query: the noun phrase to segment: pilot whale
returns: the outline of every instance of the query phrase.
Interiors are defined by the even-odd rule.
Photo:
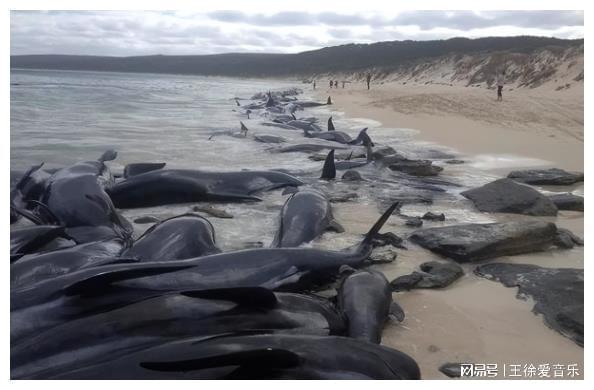
[[[132,208],[156,206],[170,204],[203,201],[258,201],[261,200],[253,195],[257,193],[290,186],[298,186],[303,183],[296,178],[284,173],[271,171],[213,172],[183,169],[161,169],[137,175],[116,184],[106,190],[117,208]]]

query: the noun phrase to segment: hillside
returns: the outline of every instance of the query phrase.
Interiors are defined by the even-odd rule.
[[[502,51],[477,53],[473,54],[451,54],[435,58],[418,60],[392,67],[383,67],[373,66],[361,71],[351,72],[331,72],[319,73],[312,76],[318,79],[332,79],[345,80],[353,82],[364,82],[367,73],[371,73],[374,82],[395,82],[403,84],[432,84],[483,87],[494,87],[496,73],[502,70],[506,71],[505,81],[508,88],[531,88],[544,87],[556,90],[568,89],[577,84],[583,85],[584,71],[584,56],[583,45],[580,46],[563,48],[557,46],[538,49],[530,52]]]
[[[372,72],[375,79],[434,81],[449,83],[489,83],[495,70],[504,65],[511,73],[510,77],[518,81],[518,86],[533,86],[548,80],[560,71],[569,72],[576,78],[580,73],[574,71],[581,67],[581,74],[583,78],[583,40],[566,40],[551,38],[522,36],[518,37],[483,38],[477,39],[455,38],[446,40],[424,41],[395,41],[370,44],[350,44],[294,54],[231,53],[218,55],[109,57],[60,55],[33,55],[11,56],[11,68],[24,68],[187,74],[214,75],[244,77],[279,77],[294,76],[302,78],[323,77],[330,75],[340,75],[341,79],[359,80],[368,72]],[[576,63],[567,69],[559,67],[571,58]]]

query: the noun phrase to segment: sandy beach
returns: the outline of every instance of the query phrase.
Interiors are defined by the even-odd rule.
[[[461,153],[473,155],[488,154],[511,154],[541,159],[549,161],[551,166],[572,170],[583,170],[584,117],[583,113],[584,101],[583,84],[577,84],[568,90],[556,91],[547,85],[533,89],[505,89],[503,102],[496,102],[496,91],[478,87],[440,85],[417,85],[396,83],[374,84],[369,92],[363,83],[351,83],[344,89],[318,90],[319,95],[330,94],[337,109],[346,112],[348,116],[365,117],[380,121],[386,127],[410,128],[421,131],[419,138],[456,149]]]
[[[467,162],[488,161],[485,169],[495,176],[505,176],[511,169],[531,167],[555,167],[583,172],[583,87],[560,91],[545,88],[505,91],[502,103],[495,102],[496,91],[483,88],[435,85],[403,85],[399,83],[374,84],[369,92],[363,83],[353,83],[342,89],[318,89],[319,100],[331,95],[335,109],[352,118],[369,118],[380,122],[386,128],[407,128],[419,130],[417,139],[453,148]],[[545,325],[541,316],[532,313],[533,301],[516,299],[517,289],[479,278],[472,273],[475,264],[464,265],[466,274],[463,279],[442,290],[418,290],[394,294],[394,298],[404,309],[407,317],[402,324],[390,323],[385,329],[382,343],[408,353],[416,357],[425,379],[445,379],[437,368],[445,362],[498,363],[500,374],[504,364],[577,364],[583,368],[583,349]],[[548,252],[498,258],[490,261],[534,264],[546,267],[568,267],[583,268],[584,248],[576,248],[569,251]],[[423,262],[443,259],[410,243],[408,250],[401,250],[395,263],[379,267],[390,280],[413,271]],[[488,215],[496,221],[539,219],[554,222],[560,227],[566,227],[583,237],[584,221],[582,212],[561,211],[557,217],[531,217],[507,214]],[[338,207],[336,213],[340,221],[352,221],[351,229],[364,231],[369,213],[353,214],[352,209]],[[543,190],[583,192],[583,185],[543,189]],[[385,229],[404,235],[408,232],[395,221]],[[431,209],[439,212],[442,205],[433,205]],[[463,165],[446,169],[464,169]]]

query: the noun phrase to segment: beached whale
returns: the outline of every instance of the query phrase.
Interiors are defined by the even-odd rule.
[[[155,170],[161,169],[165,167],[166,163],[132,163],[125,166],[123,174],[124,178],[126,178],[144,173]]]
[[[344,150],[348,149],[347,147],[329,144],[325,145],[321,144],[298,144],[296,145],[292,145],[280,148],[281,149],[275,150],[279,153],[304,152],[308,153],[331,149]]]
[[[11,345],[11,378],[40,379],[66,373],[92,365],[104,363],[135,351],[144,349],[177,339],[224,333],[258,331],[297,332],[301,334],[327,335],[342,334],[345,329],[343,318],[332,304],[325,299],[301,294],[275,293],[261,287],[187,291],[165,294],[137,302],[109,311],[70,320]]]
[[[16,288],[33,284],[41,281],[72,272],[85,267],[89,267],[102,264],[107,260],[113,260],[113,258],[118,257],[125,247],[125,243],[121,240],[115,238],[114,240],[93,242],[88,243],[42,253],[25,255],[10,265],[10,272],[11,288]]]
[[[318,132],[322,131],[322,130],[319,126],[312,122],[304,120],[292,120],[290,121],[285,123],[285,125],[289,126],[303,130],[306,130],[312,132]]]
[[[116,184],[106,190],[117,208],[132,208],[201,201],[256,201],[261,200],[253,195],[259,192],[268,191],[289,186],[298,186],[303,183],[294,177],[280,172],[267,171],[213,172],[182,169],[170,169],[153,171],[132,177]]]
[[[396,202],[384,212],[358,245],[342,251],[330,251],[311,248],[258,248],[223,253],[185,260],[108,265],[85,269],[41,282],[31,286],[11,290],[11,319],[21,316],[22,325],[10,329],[23,337],[42,324],[26,321],[26,314],[32,306],[46,322],[52,323],[56,307],[66,306],[70,310],[87,310],[65,302],[78,295],[95,295],[100,302],[94,303],[94,307],[109,306],[141,297],[149,297],[164,291],[170,291],[238,287],[262,287],[287,290],[309,287],[332,280],[342,265],[359,266],[368,258],[372,250],[373,238],[398,206]],[[108,294],[114,290],[118,294]]]
[[[35,225],[11,230],[10,235],[10,248],[11,262],[12,262],[26,254],[32,253],[36,252],[56,238],[61,237],[66,237],[64,227],[53,225]]]
[[[402,309],[392,302],[392,290],[388,281],[382,273],[372,270],[360,270],[350,275],[343,280],[338,291],[338,306],[347,319],[348,327],[347,336],[378,344],[381,342],[382,331],[391,309],[403,320]]]
[[[51,377],[53,379],[393,379],[420,379],[420,371],[416,362],[409,356],[397,350],[363,341],[337,336],[294,335],[288,334],[252,334],[193,338],[175,341],[156,347],[129,354],[125,356],[82,369]]]
[[[45,188],[38,201],[33,202],[36,206],[32,211],[36,223],[55,224],[67,227],[67,234],[78,243],[93,241],[110,238],[121,238],[128,241],[131,237],[133,227],[115,209],[111,200],[103,188],[114,183],[114,179],[104,162],[114,158],[118,154],[113,151],[107,151],[98,160],[81,162],[59,169],[48,178],[45,184]]]
[[[265,135],[254,135],[253,138],[255,141],[263,143],[276,143],[274,144],[282,143],[286,142],[286,139],[282,137],[277,136]]]
[[[207,219],[196,214],[184,214],[167,219],[157,223],[151,227],[129,248],[122,253],[122,257],[130,257],[137,258],[142,261],[178,260],[202,256],[221,252],[216,244],[214,227]]]
[[[345,231],[339,223],[334,220],[330,203],[327,197],[322,193],[313,189],[306,189],[298,192],[290,196],[281,209],[279,227],[271,246],[276,248],[285,247],[296,247],[304,243],[310,242],[328,230],[332,230],[340,233]]]
[[[324,132],[312,133],[308,130],[304,130],[304,136],[308,138],[312,138],[323,139],[329,141],[337,142],[343,144],[349,144],[353,139],[347,134],[343,132],[339,131],[332,131]]]

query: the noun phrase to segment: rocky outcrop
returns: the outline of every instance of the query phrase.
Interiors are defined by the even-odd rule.
[[[581,238],[577,236],[570,231],[562,228],[558,228],[556,238],[554,243],[557,247],[561,248],[570,249],[577,245],[578,246],[583,246],[584,242]]]
[[[541,185],[571,185],[584,180],[584,174],[579,172],[570,172],[556,168],[550,168],[552,169],[534,170],[525,170],[513,171],[508,174],[508,178],[528,184]]]
[[[359,181],[363,180],[363,179],[360,173],[356,171],[352,170],[349,170],[345,172],[342,177],[342,180],[349,181]]]
[[[442,227],[428,228],[415,231],[409,238],[414,243],[443,256],[451,258],[459,262],[470,262],[502,256],[521,254],[545,250],[554,245],[557,238],[557,228],[555,224],[537,221],[493,223],[483,224],[465,224]]]
[[[517,183],[513,180],[504,178],[461,193],[465,197],[471,200],[479,211],[488,212],[513,213],[537,216],[552,216],[557,215],[558,210],[554,203],[548,198],[533,188]]]
[[[392,287],[393,291],[407,291],[416,288],[443,288],[448,286],[465,274],[462,269],[458,264],[449,262],[447,263],[435,261],[420,264],[420,272],[415,271],[411,274],[402,276],[397,278],[390,283]]]
[[[546,268],[533,265],[519,264],[492,263],[479,266],[474,270],[477,275],[500,282],[507,287],[518,287],[518,297],[531,296],[535,302],[533,312],[543,314],[545,322],[548,326],[574,341],[579,345],[583,347],[584,335],[584,274],[583,269],[562,268]]]
[[[561,194],[549,195],[548,197],[557,207],[560,210],[580,211],[584,211],[584,198],[570,193],[559,193]]]
[[[437,176],[444,169],[439,166],[433,165],[432,161],[428,160],[411,160],[405,159],[398,161],[394,162],[388,165],[389,169],[396,171],[402,172],[410,175],[417,176]]]
[[[445,216],[443,213],[439,213],[439,214],[431,212],[427,212],[421,217],[423,220],[438,221],[445,221]]]

